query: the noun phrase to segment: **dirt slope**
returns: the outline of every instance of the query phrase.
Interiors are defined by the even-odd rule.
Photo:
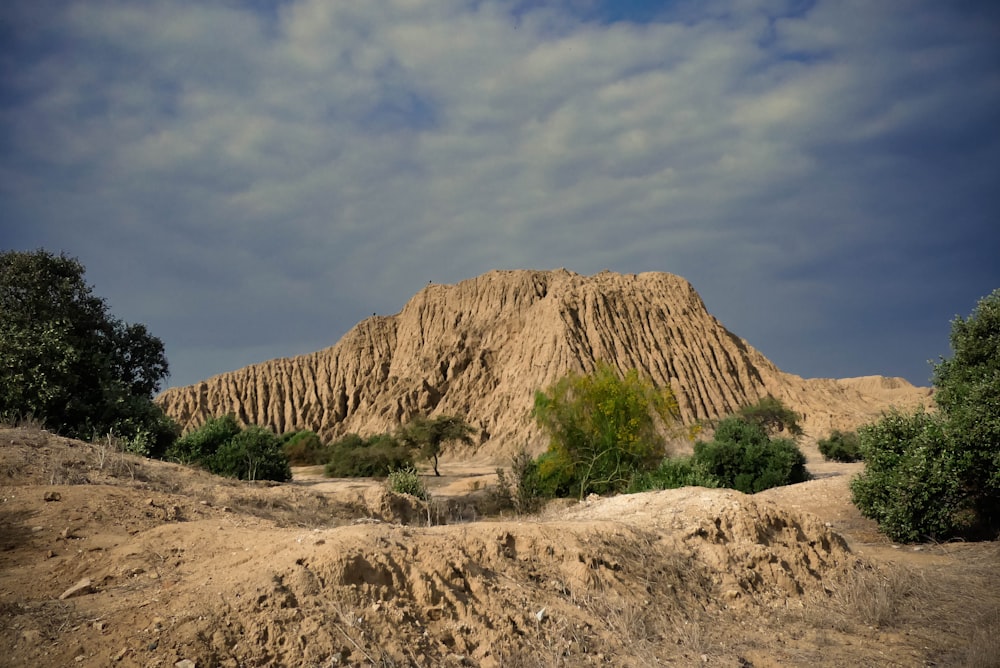
[[[729,667],[991,665],[1000,632],[1000,589],[994,578],[999,555],[994,546],[923,546],[920,551],[896,550],[876,536],[872,545],[837,533],[840,526],[870,530],[845,501],[846,481],[830,469],[813,482],[751,497],[731,491],[695,488],[602,499],[550,508],[542,516],[428,526],[423,516],[373,518],[387,507],[385,491],[374,482],[346,481],[340,494],[332,481],[267,486],[223,480],[164,462],[141,460],[37,431],[0,429],[0,665],[11,666],[480,666],[610,666],[705,665]],[[910,559],[903,570],[891,570],[868,554]]]
[[[496,271],[453,285],[430,285],[419,291],[395,316],[373,317],[360,323],[332,347],[312,354],[270,361],[162,393],[158,400],[186,428],[196,427],[210,417],[232,412],[245,422],[269,426],[278,432],[308,427],[328,440],[349,432],[367,434],[389,430],[416,413],[453,413],[467,416],[479,431],[479,443],[470,449],[451,453],[459,457],[498,458],[526,445],[535,452],[543,448],[541,436],[528,418],[535,390],[549,385],[570,370],[590,370],[599,359],[623,369],[635,368],[677,394],[685,422],[718,417],[772,394],[806,415],[806,428],[820,431],[857,425],[892,405],[910,406],[927,401],[929,389],[913,387],[901,379],[803,379],[783,372],[709,314],[696,291],[681,277],[664,273],[622,275],[606,271],[588,278],[565,270],[548,271]]]

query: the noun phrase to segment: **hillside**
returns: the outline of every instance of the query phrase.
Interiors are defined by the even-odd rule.
[[[823,434],[832,427],[850,427],[872,418],[891,405],[903,407],[925,402],[931,392],[896,378],[806,379],[785,373],[711,315],[692,286],[683,278],[662,272],[625,275],[605,271],[589,278],[565,270],[545,271],[496,271],[453,285],[428,285],[414,296],[397,315],[366,318],[330,348],[299,357],[278,359],[222,374],[190,386],[170,389],[157,398],[167,412],[189,430],[211,417],[231,412],[244,422],[269,426],[279,433],[294,429],[312,429],[328,440],[350,432],[367,434],[389,430],[418,413],[464,414],[479,431],[479,444],[454,454],[461,457],[498,458],[524,446],[537,452],[545,445],[529,417],[534,392],[549,385],[570,370],[589,370],[601,359],[621,369],[637,368],[660,386],[669,385],[678,397],[684,422],[716,418],[771,394],[805,415],[805,428]]]

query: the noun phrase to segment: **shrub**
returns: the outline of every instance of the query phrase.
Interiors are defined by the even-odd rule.
[[[539,426],[549,434],[549,449],[537,463],[542,490],[558,495],[575,495],[581,498],[589,493],[613,493],[623,490],[636,472],[656,466],[666,453],[666,441],[663,432],[674,424],[679,414],[676,400],[669,389],[658,389],[633,369],[622,377],[609,365],[599,364],[591,375],[569,374],[546,391],[536,393],[533,414]]]
[[[817,445],[820,452],[826,460],[830,460],[848,463],[862,460],[862,454],[860,448],[860,441],[856,432],[843,432],[839,430],[833,430],[827,438],[819,440]]]
[[[258,426],[249,426],[224,443],[208,461],[210,470],[215,474],[246,480],[265,480],[286,481],[292,478],[288,460],[283,451],[280,439],[271,431]]]
[[[962,501],[964,494],[962,481],[964,465],[961,452],[948,437],[944,416],[920,412],[908,415],[894,411],[878,422],[861,428],[859,434],[867,469],[851,482],[852,500],[865,516],[877,521],[881,531],[894,541],[909,542],[927,538],[936,539],[952,535],[967,527],[970,518]]]
[[[719,480],[708,472],[703,465],[692,457],[665,458],[656,469],[650,471],[637,473],[628,487],[627,492],[632,493],[658,490],[673,489],[690,486],[695,486],[713,488],[719,487]]]
[[[934,368],[935,401],[940,411],[933,415],[921,412],[909,415],[894,412],[858,431],[867,470],[852,482],[852,499],[864,515],[876,520],[884,533],[894,540],[907,542],[927,538],[939,540],[960,536],[995,538],[1000,524],[1000,288],[979,301],[970,317],[953,319],[950,340],[953,357],[942,361]]]
[[[693,460],[708,474],[718,480],[720,486],[731,488],[750,494],[770,488],[804,481],[810,478],[805,466],[805,458],[794,442],[788,439],[770,439],[761,425],[748,422],[738,417],[724,418],[718,425],[713,441],[695,443]]]
[[[538,468],[538,462],[528,454],[524,449],[512,456],[510,475],[502,468],[497,468],[497,489],[496,496],[500,506],[506,508],[512,508],[517,514],[524,514],[536,512],[540,508],[546,497],[551,495],[543,494]]]
[[[385,477],[393,470],[412,468],[414,463],[412,450],[399,442],[396,438],[388,434],[381,434],[365,439],[356,434],[349,434],[329,446],[329,459],[325,468],[325,476],[330,477]]]
[[[318,435],[308,430],[289,432],[281,437],[283,451],[291,466],[302,466],[323,465],[328,461],[329,453],[327,449],[320,440]]]
[[[411,466],[404,468],[391,470],[387,476],[386,486],[389,491],[399,494],[407,494],[425,501],[429,499],[429,495],[416,469]]]
[[[471,435],[475,431],[462,417],[447,415],[440,415],[433,418],[418,416],[414,418],[400,430],[398,439],[405,445],[419,452],[423,458],[432,459],[435,476],[440,476],[438,468],[439,458],[444,444],[450,441],[458,441],[468,444],[472,443]]]
[[[176,440],[166,451],[166,458],[184,464],[198,464],[208,467],[208,461],[224,444],[228,442],[240,432],[241,428],[232,414],[228,414],[217,418],[211,418],[203,425]]]

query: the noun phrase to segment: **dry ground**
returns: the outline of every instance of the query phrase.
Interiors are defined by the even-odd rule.
[[[1000,551],[996,543],[893,546],[850,506],[847,482],[859,465],[824,464],[812,444],[805,446],[816,480],[751,496],[697,488],[552,505],[537,518],[491,515],[488,490],[494,479],[490,465],[444,465],[442,478],[426,477],[435,500],[428,508],[386,494],[375,481],[329,481],[313,470],[297,470],[293,484],[238,483],[162,462],[135,459],[106,448],[58,438],[36,429],[0,429],[0,665],[23,666],[412,666],[992,666],[1000,655]]]

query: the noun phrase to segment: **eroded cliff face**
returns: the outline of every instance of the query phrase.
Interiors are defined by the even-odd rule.
[[[429,285],[413,297],[398,315],[364,319],[331,348],[303,356],[273,360],[164,392],[157,401],[188,430],[212,417],[232,412],[243,422],[268,426],[280,433],[294,429],[312,429],[329,441],[351,431],[364,435],[391,430],[415,414],[463,414],[480,431],[477,445],[453,453],[464,457],[499,458],[523,447],[539,452],[546,445],[529,417],[535,391],[549,386],[568,371],[590,371],[599,360],[624,370],[635,368],[659,385],[671,387],[678,398],[684,422],[716,418],[771,394],[806,416],[806,428],[820,431],[855,426],[893,405],[907,407],[928,401],[929,389],[914,387],[902,379],[803,379],[783,372],[709,314],[694,288],[681,277],[664,273],[622,275],[606,271],[588,278],[565,270],[547,271],[496,271],[453,285]]]

